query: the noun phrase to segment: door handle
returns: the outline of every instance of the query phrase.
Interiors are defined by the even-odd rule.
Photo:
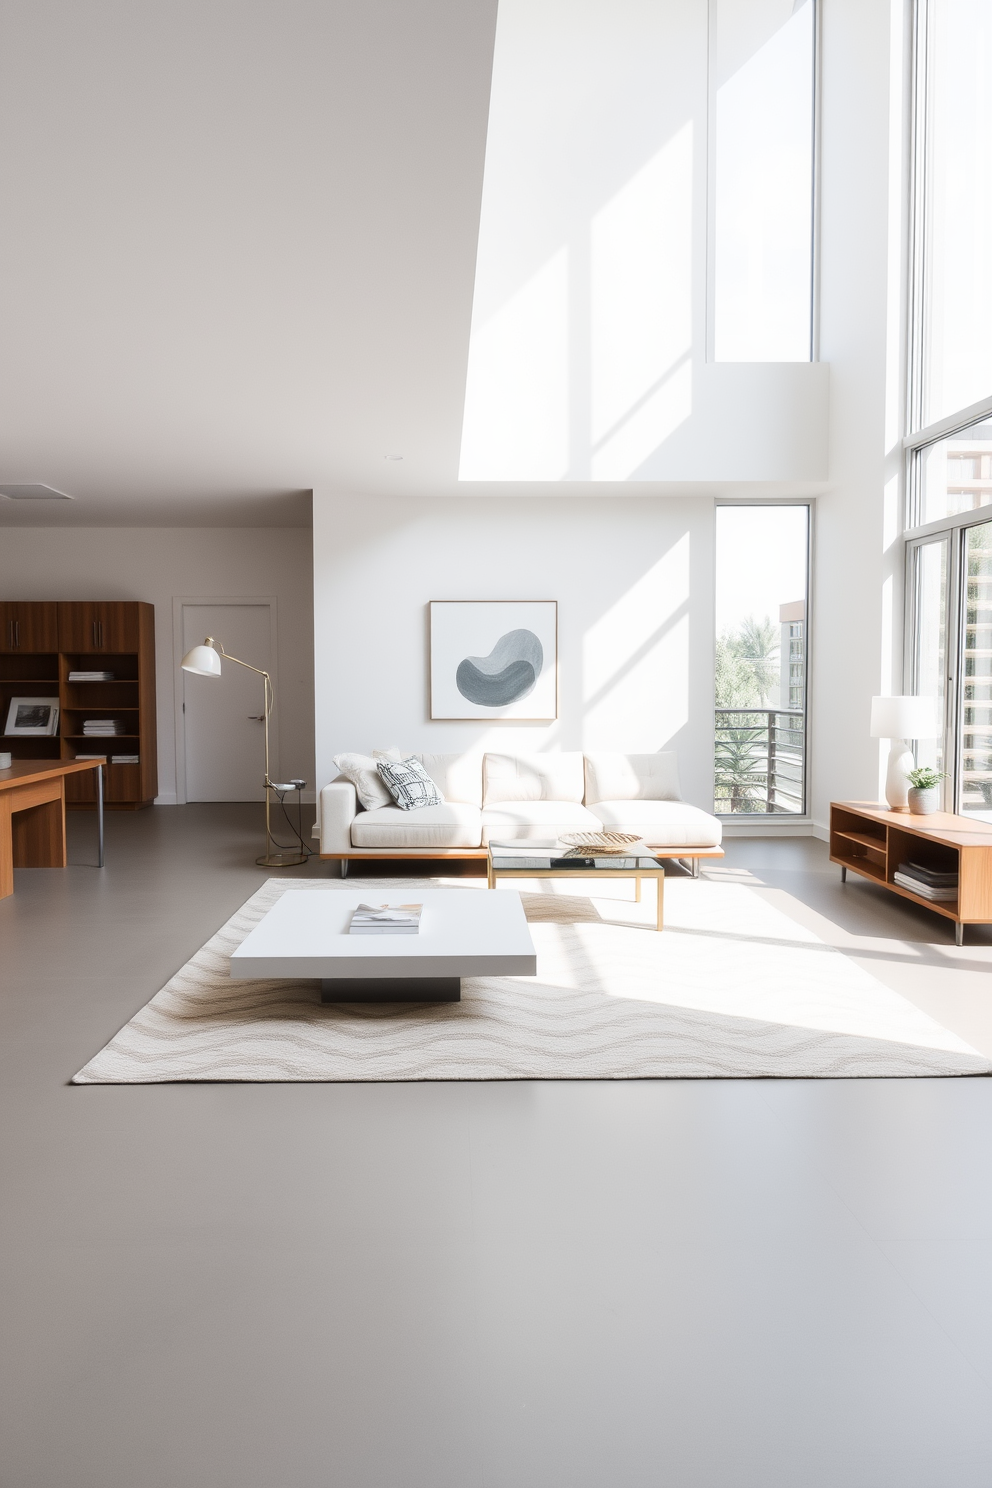
[[[264,715],[248,715],[249,721],[264,721]]]

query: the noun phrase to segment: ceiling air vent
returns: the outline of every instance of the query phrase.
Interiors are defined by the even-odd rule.
[[[74,499],[66,494],[42,484],[2,484],[0,488],[0,495],[9,499],[18,500],[69,500]]]

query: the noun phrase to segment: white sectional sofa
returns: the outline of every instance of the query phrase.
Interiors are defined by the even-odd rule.
[[[405,810],[392,806],[362,810],[353,784],[345,778],[336,779],[320,791],[318,825],[321,858],[340,859],[345,873],[349,860],[402,857],[457,858],[484,857],[489,841],[548,840],[567,832],[606,828],[635,833],[666,856],[690,860],[696,869],[699,857],[722,857],[720,820],[681,800],[676,753],[637,754],[564,752],[534,755],[416,755],[445,798],[442,805]]]

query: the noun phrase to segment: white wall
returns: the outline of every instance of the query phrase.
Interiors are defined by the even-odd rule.
[[[318,786],[335,777],[334,753],[397,745],[410,751],[465,752],[491,749],[527,752],[596,748],[649,752],[666,747],[678,749],[685,798],[706,809],[712,802],[713,624],[713,505],[708,499],[491,498],[411,501],[341,497],[314,491],[314,607]],[[537,725],[429,721],[427,604],[434,599],[557,599],[559,606],[560,717],[557,723]]]
[[[213,598],[275,596],[277,605],[279,770],[283,776],[298,775],[314,782],[313,746],[311,534],[307,529],[180,529],[114,528],[58,529],[14,528],[0,534],[0,593],[5,598],[31,600],[144,600],[155,605],[159,802],[166,804],[176,800],[175,718],[176,710],[173,596]]]
[[[821,355],[831,363],[830,490],[818,499],[812,646],[811,746],[812,816],[823,829],[832,799],[880,800],[880,746],[869,738],[870,698],[876,693],[901,692],[902,550],[898,526],[904,261],[899,248],[905,217],[903,0],[824,0],[822,21]]]
[[[498,13],[460,472],[462,481],[673,482],[816,482],[826,479],[827,367],[800,363],[715,365],[707,362],[709,2],[699,0],[501,0]]]

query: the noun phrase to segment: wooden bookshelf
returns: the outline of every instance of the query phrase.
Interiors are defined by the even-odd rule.
[[[151,804],[158,791],[155,691],[154,606],[138,601],[77,602],[32,602],[0,601],[0,728],[5,727],[11,697],[23,696],[58,698],[60,714],[57,736],[3,736],[0,745],[17,759],[70,760],[81,754],[106,754],[105,803],[108,809],[135,809]],[[96,785],[94,771],[73,773],[66,778],[66,804],[70,807],[96,807]],[[85,719],[106,718],[121,722],[127,732],[108,736],[86,736],[83,731]],[[69,682],[69,673],[78,670],[105,670],[114,673],[113,682]],[[138,764],[109,764],[112,753],[138,754]]]
[[[955,943],[963,945],[963,927],[970,923],[992,923],[992,823],[949,813],[915,816],[907,812],[894,812],[877,803],[843,802],[831,803],[829,859],[840,866],[844,878],[849,870],[883,886],[889,891],[955,923]],[[893,881],[900,864],[909,860],[934,870],[958,873],[958,899],[935,903]]]

